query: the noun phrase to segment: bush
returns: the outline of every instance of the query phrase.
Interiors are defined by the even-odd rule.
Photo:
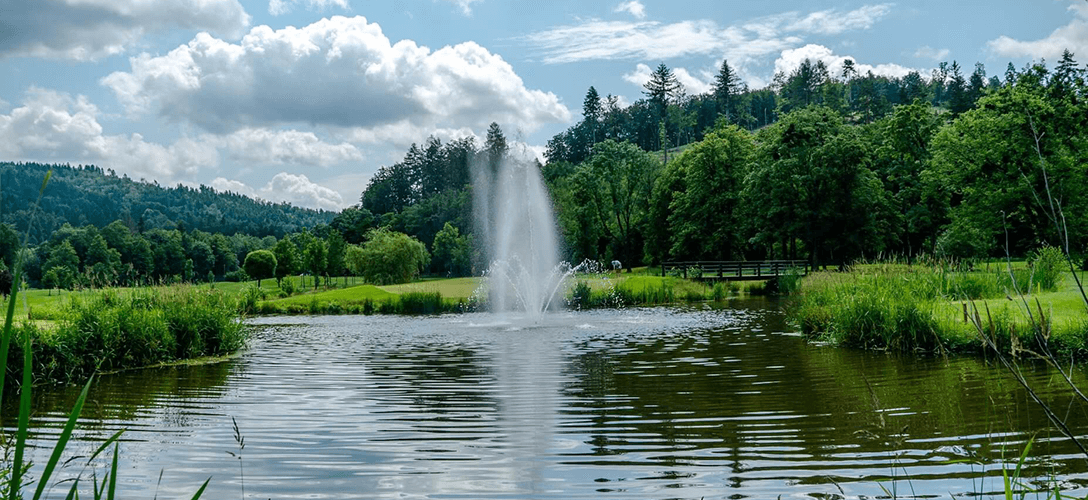
[[[249,276],[243,269],[237,269],[239,270],[232,271],[225,274],[223,280],[229,282],[245,282],[250,280]]]
[[[1061,283],[1063,273],[1067,265],[1064,254],[1060,249],[1050,246],[1045,246],[1034,251],[1029,257],[1028,263],[1032,273],[1032,283],[1046,291],[1056,291]]]
[[[279,287],[283,293],[285,297],[293,295],[296,292],[295,285],[292,279],[286,278],[281,280]]]
[[[592,299],[592,291],[588,283],[580,280],[575,285],[572,290],[571,297],[568,303],[569,307],[579,310],[590,307]]]

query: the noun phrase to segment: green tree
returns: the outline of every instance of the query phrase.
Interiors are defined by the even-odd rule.
[[[929,183],[923,173],[928,168],[931,157],[931,142],[941,125],[941,119],[926,100],[918,99],[911,105],[897,106],[891,115],[875,123],[873,127],[873,169],[884,182],[890,201],[897,215],[892,232],[895,237],[889,241],[889,251],[910,257],[917,254],[934,252],[935,235],[947,219],[947,199]]]
[[[42,266],[43,280],[47,286],[54,288],[71,288],[78,273],[79,261],[77,253],[69,241],[63,240],[60,244],[53,246],[49,253],[49,257]]]
[[[366,263],[366,256],[364,251],[361,246],[349,244],[346,248],[345,253],[345,264],[349,272],[354,276],[362,276]]]
[[[728,126],[707,135],[703,141],[694,144],[666,168],[679,170],[678,176],[683,178],[683,190],[674,194],[667,222],[672,234],[670,256],[676,259],[709,260],[737,260],[743,256],[744,239],[740,213],[740,195],[746,174],[755,152],[755,144],[751,134],[735,126]]]
[[[583,229],[589,234],[600,234],[605,248],[596,248],[594,254],[586,257],[606,260],[619,259],[629,268],[642,260],[644,225],[647,219],[647,209],[655,180],[661,168],[661,162],[652,155],[627,142],[621,143],[608,140],[597,145],[593,156],[577,168],[571,180],[572,202],[578,207],[576,216],[591,225]]]
[[[484,150],[488,167],[493,175],[497,173],[501,164],[505,159],[509,149],[506,138],[501,128],[498,123],[492,122],[489,127],[487,132]]]
[[[785,115],[782,120],[761,132],[759,140],[762,146],[752,172],[747,177],[743,194],[743,203],[754,234],[753,242],[778,251],[774,253],[795,258],[797,254],[796,244],[799,239],[814,265],[827,262],[842,263],[865,254],[875,254],[883,249],[882,244],[887,239],[889,210],[883,186],[869,167],[870,160],[864,144],[855,129],[847,127],[839,114],[826,107],[810,107]]]
[[[656,110],[660,118],[665,118],[668,106],[678,100],[683,91],[683,87],[678,80],[674,73],[662,62],[651,74],[650,78],[644,85],[644,93]]]
[[[723,60],[722,64],[718,73],[715,78],[713,95],[717,105],[718,112],[725,116],[727,123],[736,123],[737,117],[736,111],[740,95],[746,90],[745,86],[738,75],[729,65],[727,60]]]
[[[303,258],[303,262],[304,268],[310,272],[314,278],[314,288],[317,289],[319,284],[319,276],[325,275],[328,264],[328,250],[327,245],[324,240],[316,238],[311,238],[304,249]]]
[[[461,235],[458,229],[447,222],[434,238],[432,248],[433,252],[432,265],[442,275],[449,277],[459,277],[471,275],[471,247],[466,237]]]
[[[370,231],[367,242],[363,246],[363,258],[362,275],[367,282],[380,285],[406,283],[418,277],[428,264],[429,258],[425,245],[408,235],[383,229]]]
[[[281,283],[283,278],[287,277],[299,271],[300,259],[297,246],[286,236],[277,242],[273,252],[277,260],[277,267],[276,272],[277,286]]]
[[[0,261],[9,269],[14,268],[15,258],[20,245],[19,236],[12,225],[4,223],[0,225]]]
[[[243,264],[243,268],[247,274],[258,282],[258,287],[261,287],[261,280],[276,277],[277,260],[273,252],[261,249],[253,251],[247,254]]]
[[[1057,246],[1065,237],[1055,228],[1054,219],[1065,219],[1073,248],[1083,248],[1088,232],[1088,164],[1084,146],[1088,141],[1088,104],[1073,95],[1056,99],[1045,86],[1045,69],[1038,65],[1018,76],[1016,85],[1003,87],[983,97],[979,106],[964,113],[951,124],[940,131],[933,140],[931,166],[927,172],[934,184],[944,190],[949,201],[950,224],[947,230],[965,234],[977,234],[989,241],[986,247],[998,254],[1024,255],[1044,242]],[[1048,190],[1061,214],[1052,213]],[[958,241],[964,237],[949,235],[945,240]]]
[[[328,251],[326,273],[326,283],[328,285],[329,275],[338,276],[342,274],[345,269],[344,260],[346,246],[346,242],[339,232],[333,229],[326,238],[326,244]]]

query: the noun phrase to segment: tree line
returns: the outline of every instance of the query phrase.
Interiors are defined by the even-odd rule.
[[[776,121],[751,132],[727,114],[665,163],[663,154],[647,152],[636,143],[608,137],[590,147],[584,160],[576,163],[552,157],[543,170],[551,186],[570,259],[655,263],[667,260],[808,259],[815,264],[844,263],[862,257],[935,255],[961,258],[1024,255],[1043,244],[1057,245],[1068,235],[1073,253],[1088,252],[1088,90],[1083,69],[1068,51],[1052,72],[1042,62],[1006,74],[1004,81],[986,77],[980,65],[966,84],[953,64],[948,85],[937,79],[917,85],[911,101],[885,107],[848,105],[849,88],[861,86],[859,80],[826,78],[821,64],[808,61],[776,85]],[[647,83],[648,101],[660,87]],[[591,105],[584,121],[596,124]]]
[[[77,166],[30,163],[0,163],[0,222],[14,225],[22,235],[29,230],[30,241],[35,244],[47,239],[66,223],[76,227],[92,225],[101,229],[118,220],[137,232],[164,229],[198,230],[228,234],[240,233],[260,237],[272,235],[277,237],[330,222],[337,213],[301,208],[285,203],[274,203],[255,199],[231,192],[220,192],[208,186],[190,187],[179,185],[172,187],[161,186],[156,182],[143,182],[94,165]],[[40,210],[31,218],[30,210],[38,196],[45,173],[51,170],[53,174],[41,201]]]

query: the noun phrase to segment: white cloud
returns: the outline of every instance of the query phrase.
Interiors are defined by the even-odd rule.
[[[612,11],[617,13],[626,12],[639,19],[644,19],[646,16],[645,7],[639,0],[630,0],[621,3],[615,7],[616,8]]]
[[[148,32],[161,31],[177,28],[208,31],[232,38],[242,35],[251,19],[237,0],[162,0],[158,1],[136,0],[39,0],[29,1],[5,0],[0,25],[0,56],[25,56],[90,60],[124,52]]]
[[[555,64],[594,60],[631,59],[660,60],[693,55],[722,54],[739,68],[760,57],[774,54],[802,43],[802,34],[839,34],[849,30],[868,29],[891,11],[891,4],[865,5],[857,10],[844,12],[837,9],[814,12],[807,15],[791,12],[758,19],[734,26],[722,27],[710,20],[689,20],[668,24],[647,21],[633,22],[590,20],[575,25],[561,26],[527,35],[522,39],[537,47],[545,63]]]
[[[191,179],[200,169],[217,166],[219,159],[216,147],[206,141],[182,138],[167,146],[145,141],[141,134],[121,135],[106,135],[97,119],[99,110],[83,96],[73,98],[68,94],[32,87],[27,93],[23,103],[8,114],[0,116],[0,156],[13,160],[94,163],[137,178],[155,179],[171,184],[177,181]]]
[[[209,184],[214,188],[220,191],[230,191],[247,196],[259,198],[275,202],[287,202],[298,206],[336,211],[347,206],[342,196],[335,191],[311,181],[303,174],[296,175],[285,172],[279,172],[265,186],[259,189],[255,189],[237,180],[231,180],[221,177],[215,179]]]
[[[1082,2],[1075,2],[1068,7],[1075,17],[1069,23],[1056,29],[1045,38],[1031,41],[1020,41],[1004,35],[987,43],[987,47],[996,54],[1007,57],[1029,57],[1033,59],[1046,58],[1054,60],[1059,58],[1064,50],[1068,50],[1076,54],[1083,54],[1088,53],[1088,3]]]
[[[838,77],[842,72],[844,62],[848,59],[853,60],[858,73],[864,75],[871,71],[875,75],[899,78],[905,76],[912,71],[919,71],[922,75],[926,72],[917,69],[904,67],[896,64],[881,64],[875,65],[859,63],[855,57],[835,55],[831,49],[821,45],[811,44],[795,49],[784,50],[775,62],[775,73],[783,73],[787,75],[799,67],[805,59],[824,62],[832,76]]]
[[[348,0],[270,0],[268,10],[270,14],[277,16],[289,13],[293,10],[294,6],[300,4],[304,4],[308,9],[322,11],[330,7],[334,6],[344,10],[350,10],[350,6]]]
[[[471,16],[472,12],[472,4],[475,3],[481,2],[484,0],[442,0],[455,5],[461,10],[463,15],[467,16]]]
[[[678,82],[683,86],[685,93],[690,95],[703,94],[711,91],[713,87],[712,80],[712,76],[704,74],[705,79],[694,76],[686,68],[670,68],[676,77]],[[649,81],[653,70],[647,65],[639,63],[633,71],[623,75],[623,80],[638,86],[641,90],[647,81]]]
[[[834,35],[853,30],[868,29],[891,11],[892,4],[882,4],[878,5],[867,5],[853,11],[843,12],[836,9],[814,12],[802,18],[795,13],[788,13],[781,16],[784,21],[789,20],[786,29],[790,31],[795,31],[825,35]]]
[[[531,131],[546,123],[564,123],[570,120],[570,111],[553,94],[527,88],[508,62],[471,41],[433,51],[406,39],[392,44],[379,27],[362,17],[334,17],[303,27],[274,30],[266,26],[255,27],[237,45],[203,34],[162,56],[141,55],[130,59],[131,72],[115,72],[102,80],[131,113],[156,112],[172,120],[187,121],[217,133],[256,127],[277,127],[294,124],[375,130],[402,123],[425,129],[466,127],[483,131],[493,120],[507,127]]]
[[[950,49],[935,49],[927,45],[919,48],[913,55],[916,58],[934,61],[944,61],[950,53]]]
[[[320,139],[312,132],[303,132],[295,130],[275,130],[246,128],[219,138],[208,136],[208,140],[226,149],[229,157],[248,165],[259,164],[282,164],[311,165],[325,167],[352,161],[363,160],[363,153],[350,143],[331,144]]]

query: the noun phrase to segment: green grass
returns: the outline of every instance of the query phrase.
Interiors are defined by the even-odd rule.
[[[894,265],[867,265],[856,267],[847,273],[815,272],[803,280],[799,296],[788,313],[807,337],[855,347],[907,351],[984,351],[985,347],[974,323],[979,322],[986,334],[992,336],[1002,348],[1015,354],[1041,350],[1035,328],[1040,327],[1047,337],[1048,348],[1064,357],[1088,359],[1088,310],[1069,273],[1058,273],[1049,291],[1038,285],[1023,297],[1030,303],[1035,322],[1030,319],[1020,296],[1013,292],[1005,265],[977,266],[972,272],[953,272],[939,267]],[[1041,272],[1023,264],[1013,267],[1019,284]],[[969,314],[964,318],[965,304]]]

